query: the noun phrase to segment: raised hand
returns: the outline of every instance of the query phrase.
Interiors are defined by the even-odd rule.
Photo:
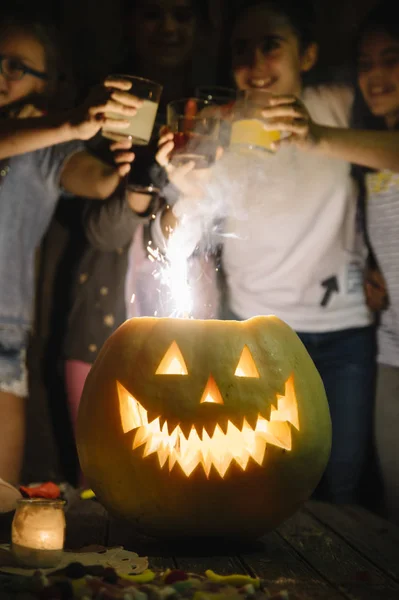
[[[366,269],[364,280],[364,288],[367,304],[370,309],[375,312],[378,312],[387,308],[389,304],[389,300],[388,293],[384,277],[378,269],[370,267]]]
[[[77,139],[87,140],[94,136],[104,126],[123,129],[129,126],[129,120],[122,118],[134,116],[142,105],[142,100],[127,92],[131,87],[131,82],[125,80],[107,79],[104,84],[93,89],[84,103],[79,107],[72,111],[70,120],[73,137]],[[112,117],[107,113],[114,113],[119,117]]]
[[[267,130],[278,130],[284,134],[289,134],[282,137],[280,140],[273,142],[273,148],[276,149],[280,146],[293,143],[303,148],[315,146],[319,139],[319,126],[312,119],[306,107],[302,101],[295,96],[276,95],[271,97],[269,101],[269,106],[262,109],[262,116],[265,120],[264,127]]]

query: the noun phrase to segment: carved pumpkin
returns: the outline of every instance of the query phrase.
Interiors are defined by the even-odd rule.
[[[202,535],[221,535],[233,537],[255,537],[273,528],[290,515],[308,498],[320,479],[329,457],[331,441],[331,422],[324,388],[320,377],[304,346],[291,328],[275,316],[253,318],[245,322],[177,319],[138,318],[127,321],[108,339],[89,374],[84,390],[78,417],[77,442],[82,469],[101,502],[112,512],[130,520],[145,533],[161,536]]]

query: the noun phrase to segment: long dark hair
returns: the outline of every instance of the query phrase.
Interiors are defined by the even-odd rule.
[[[352,55],[352,76],[354,84],[355,94],[351,118],[351,127],[360,129],[385,130],[386,126],[385,120],[372,114],[365,101],[357,84],[357,67],[359,54],[362,41],[367,34],[375,32],[384,32],[399,40],[399,15],[398,4],[394,6],[391,0],[384,0],[376,5],[366,16],[358,28],[354,43]],[[352,164],[352,175],[359,185],[358,213],[364,234],[365,242],[369,250],[368,263],[371,268],[377,268],[377,261],[368,235],[366,203],[367,190],[365,184],[365,174],[375,170],[370,168]]]
[[[314,5],[312,0],[234,0],[231,12],[231,23],[232,29],[241,16],[249,11],[252,7],[263,6],[267,8],[276,15],[282,17],[293,30],[298,38],[301,50],[303,51],[312,43],[316,41],[316,15]]]
[[[30,14],[14,14],[8,13],[0,16],[0,37],[21,33],[34,38],[40,43],[44,50],[46,66],[47,82],[44,92],[35,98],[39,108],[47,109],[68,108],[73,104],[75,96],[75,88],[67,51],[62,35],[53,23],[45,20],[38,20],[30,18]]]
[[[300,50],[302,52],[306,50],[310,44],[317,42],[316,27],[316,14],[314,4],[312,0],[230,0],[229,8],[227,16],[227,25],[226,30],[228,34],[225,47],[225,51],[221,57],[220,62],[220,73],[219,80],[224,85],[231,85],[231,66],[232,60],[230,42],[234,28],[241,17],[254,7],[259,6],[267,8],[276,15],[283,18],[286,23],[292,28],[298,39]],[[308,74],[305,74],[304,81],[308,78]]]
[[[394,3],[390,0],[384,0],[380,2],[368,13],[358,29],[354,44],[352,65],[353,77],[355,84],[355,97],[353,107],[351,123],[353,127],[358,128],[380,130],[386,129],[385,119],[373,115],[365,102],[357,84],[357,70],[358,58],[361,44],[365,36],[370,33],[377,32],[383,32],[395,39],[399,40],[399,7],[398,2]]]

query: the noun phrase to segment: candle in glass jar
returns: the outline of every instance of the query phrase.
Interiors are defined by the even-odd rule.
[[[65,531],[64,501],[60,500],[28,499],[19,499],[12,525],[12,550],[15,557],[20,564],[31,567],[43,568],[55,566],[61,559],[64,545]]]

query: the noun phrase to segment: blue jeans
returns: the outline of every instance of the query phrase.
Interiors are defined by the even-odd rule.
[[[332,447],[330,459],[322,479],[314,495],[319,499],[339,503],[355,503],[359,501],[359,496],[361,480],[364,475],[370,453],[372,434],[372,426],[375,392],[376,362],[375,328],[371,326],[324,333],[298,333],[318,369],[324,384],[329,404],[332,422]]]
[[[28,396],[28,380],[26,366],[26,351],[28,343],[28,331],[18,326],[11,325],[5,326],[0,324],[0,391],[8,392],[23,398]]]

